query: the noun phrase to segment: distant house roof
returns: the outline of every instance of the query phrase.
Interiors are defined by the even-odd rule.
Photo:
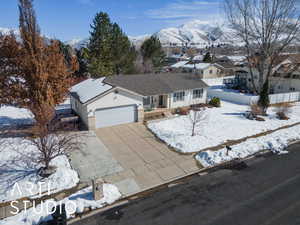
[[[214,64],[217,66],[219,66],[225,69],[232,69],[234,66],[235,65],[229,62],[218,62]]]
[[[112,86],[120,87],[144,96],[149,96],[161,94],[167,94],[182,90],[187,90],[199,88],[205,88],[209,86],[193,74],[185,74],[163,73],[158,74],[153,74],[131,75],[108,76],[103,82]]]
[[[107,84],[103,83],[103,80],[106,78],[101,78],[97,79],[88,79],[79,83],[71,88],[71,95],[78,99],[81,103],[85,103],[94,98],[109,90],[113,88],[112,86]]]
[[[202,55],[197,55],[193,57],[193,60],[198,61],[202,61],[204,58],[204,56]]]
[[[183,66],[189,62],[190,61],[180,61],[176,63],[172,65],[171,64],[171,68],[179,68]]]
[[[192,68],[200,69],[202,70],[207,68],[212,65],[214,64],[208,63],[189,63],[182,66],[184,68],[189,68],[194,69]]]
[[[219,59],[223,59],[225,60],[226,58],[232,61],[233,62],[242,62],[246,60],[247,58],[246,56],[240,55],[235,55],[227,56],[223,55],[223,56],[216,57]]]

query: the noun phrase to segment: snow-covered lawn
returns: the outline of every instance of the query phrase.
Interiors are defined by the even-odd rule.
[[[72,169],[66,156],[59,156],[50,163],[57,168],[55,173],[46,179],[42,179],[37,175],[37,171],[41,165],[34,164],[27,156],[35,153],[35,146],[25,142],[18,138],[8,138],[6,139],[0,139],[1,144],[0,149],[0,202],[4,202],[25,197],[33,197],[39,193],[39,186],[42,186],[42,192],[46,192],[48,189],[48,184],[50,185],[51,193],[53,193],[76,186],[79,181],[78,174]],[[47,185],[39,185],[39,182],[47,183]],[[32,190],[28,187],[33,185]],[[17,190],[19,186],[21,191]]]
[[[32,124],[33,120],[33,116],[31,112],[25,109],[13,107],[14,106],[3,106],[1,107],[0,108],[0,127],[3,126],[10,126],[24,124]]]
[[[32,113],[28,110],[23,108],[19,108],[12,106],[1,106],[0,109],[0,127],[7,126],[24,125],[28,125],[32,124],[34,120],[33,117]],[[56,109],[57,111],[70,110],[71,108],[70,102],[70,98],[66,98],[66,100],[61,104],[57,105]]]
[[[93,200],[92,189],[91,187],[82,190],[64,199],[60,202],[56,202],[53,200],[48,200],[40,205],[36,206],[35,209],[31,208],[26,211],[27,212],[23,211],[15,216],[11,217],[5,219],[0,221],[0,225],[34,225],[38,224],[43,221],[48,221],[52,219],[52,217],[48,215],[48,212],[52,210],[55,205],[60,205],[60,203],[65,204],[66,206],[67,217],[72,219],[72,215],[67,212],[71,212],[82,213],[86,207],[87,208],[95,209],[103,207],[108,204],[111,204],[117,200],[121,197],[121,195],[117,187],[111,184],[103,184],[103,192],[104,196],[101,200],[97,201]],[[47,208],[47,203],[52,208]]]
[[[215,108],[207,109],[208,117],[196,131],[196,135],[192,137],[192,125],[189,116],[180,116],[170,119],[158,122],[150,122],[148,126],[158,137],[177,150],[184,153],[193,152],[197,152],[203,149],[222,144],[229,140],[236,140],[270,130],[273,130],[280,127],[300,122],[300,105],[298,102],[292,109],[292,111],[289,115],[290,119],[286,121],[277,119],[273,107],[268,110],[269,117],[265,117],[265,122],[250,120],[246,119],[243,114],[249,109],[249,106],[241,105],[225,102],[223,100],[221,108]]]
[[[284,150],[289,144],[292,141],[300,140],[300,125],[299,125],[285,129],[279,130],[273,133],[263,136],[256,138],[252,138],[245,141],[239,144],[232,146],[232,150],[227,153],[226,149],[224,148],[217,151],[205,151],[201,152],[196,155],[196,159],[205,167],[211,166],[237,158],[244,158],[248,156],[252,155],[262,150],[270,150],[276,153],[282,154],[287,152]]]

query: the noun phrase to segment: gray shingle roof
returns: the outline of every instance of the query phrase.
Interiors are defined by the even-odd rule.
[[[187,90],[199,88],[204,88],[208,87],[206,83],[203,82],[200,78],[193,74],[185,74],[162,73],[158,74],[153,74],[131,75],[127,75],[111,76],[106,78],[103,82],[113,86],[117,86],[134,92],[144,96],[149,96],[161,94],[167,94],[182,90]]]

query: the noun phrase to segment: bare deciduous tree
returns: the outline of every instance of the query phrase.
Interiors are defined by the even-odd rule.
[[[204,122],[207,120],[207,115],[206,108],[192,108],[194,109],[190,110],[188,117],[190,119],[192,127],[192,132],[191,136],[195,136],[196,134],[196,130],[198,130],[203,123]]]
[[[78,150],[82,147],[83,144],[82,133],[75,132],[71,132],[62,130],[59,122],[54,121],[49,124],[46,129],[44,126],[37,125],[33,127],[31,131],[32,135],[23,139],[23,143],[27,143],[31,146],[34,146],[35,151],[31,154],[24,156],[31,159],[35,163],[39,165],[43,165],[41,172],[46,175],[50,175],[48,171],[52,172],[50,165],[51,161],[59,156],[68,154],[73,151]]]
[[[264,88],[268,88],[267,93],[270,91],[268,85],[263,86],[269,78],[275,71],[274,69],[277,63],[278,57],[281,54],[296,40],[300,29],[300,22],[296,7],[296,0],[225,0],[225,10],[229,24],[236,34],[244,43],[248,58],[249,70],[252,80],[253,90],[262,97],[263,91]],[[258,75],[258,82],[255,84],[255,71]]]

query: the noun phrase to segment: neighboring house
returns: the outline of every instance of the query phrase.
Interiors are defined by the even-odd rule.
[[[276,68],[276,72],[273,77],[270,78],[270,83],[271,91],[274,93],[282,93],[300,91],[300,59],[297,61],[296,57],[293,57],[293,59],[288,59],[283,62]]]
[[[178,73],[182,72],[182,67],[188,63],[190,61],[180,61],[170,66],[170,71],[173,72]]]
[[[213,78],[217,78],[225,76],[225,68],[222,66],[217,64],[207,63],[196,63],[189,61],[181,61],[171,66],[170,69],[171,72],[180,73],[189,73],[197,75],[199,78],[204,79]]]
[[[147,110],[161,108],[166,108],[170,109],[180,107],[189,106],[195,104],[206,103],[207,91],[207,84],[193,74],[183,74],[164,73],[160,74],[127,75],[111,76],[106,78],[92,79],[85,80],[71,88],[71,107],[81,118],[88,129],[93,129],[127,123],[143,121],[144,111]]]
[[[196,63],[198,63],[203,62],[204,56],[205,55],[197,55],[193,57],[193,61]]]
[[[230,55],[228,56],[217,56],[215,60],[216,63],[221,63],[234,64],[232,65],[237,66],[244,65],[245,64],[247,60],[246,56],[238,55],[234,55],[230,56]]]
[[[281,55],[277,58],[275,66],[273,70],[273,75],[269,78],[270,86],[270,93],[282,93],[296,91],[300,91],[300,55],[296,54],[289,54]],[[257,70],[253,69],[253,79],[250,73],[248,65],[241,67],[236,67],[235,75],[235,79],[229,79],[225,80],[225,84],[229,87],[233,87],[239,89],[245,90],[253,93],[253,81],[257,87],[259,80],[259,75]]]

